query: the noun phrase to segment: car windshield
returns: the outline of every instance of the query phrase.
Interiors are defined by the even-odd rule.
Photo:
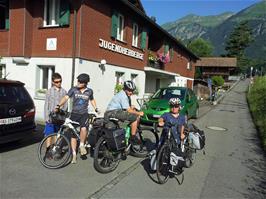
[[[159,89],[152,97],[152,99],[164,99],[169,100],[171,98],[180,98],[178,99],[183,100],[185,95],[185,91],[184,89],[172,88],[166,88],[162,89]]]
[[[11,85],[0,85],[0,103],[16,104],[17,103],[28,103],[30,100],[31,99],[29,95],[23,86]]]

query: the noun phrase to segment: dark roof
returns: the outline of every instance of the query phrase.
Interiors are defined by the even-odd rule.
[[[195,59],[197,60],[200,58],[198,57],[188,49],[181,43],[169,33],[156,23],[144,13],[142,12],[135,6],[127,0],[121,0],[119,1],[123,3],[130,8],[136,13],[138,14],[143,18],[151,25],[156,28],[160,31],[170,39],[176,43],[179,47],[190,55]]]
[[[141,0],[127,0],[139,9],[144,13],[145,13],[145,10],[141,2]]]
[[[196,62],[196,66],[201,67],[237,67],[237,60],[236,58],[222,57],[202,57]]]

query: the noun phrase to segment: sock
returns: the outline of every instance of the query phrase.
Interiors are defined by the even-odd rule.
[[[74,149],[72,152],[73,156],[76,156],[76,151]]]
[[[82,142],[80,142],[80,147],[84,146],[84,143]]]

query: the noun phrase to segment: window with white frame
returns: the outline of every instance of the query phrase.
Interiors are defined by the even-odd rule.
[[[49,88],[51,87],[52,83],[52,75],[55,71],[55,67],[53,66],[38,66],[37,73],[37,77],[36,81],[37,85],[36,84],[37,90],[37,95],[41,95],[46,93]]]
[[[133,23],[133,29],[132,42],[132,46],[137,47],[138,47],[138,25],[135,23]]]
[[[124,16],[120,14],[118,14],[118,19],[117,34],[117,39],[121,41],[123,41],[124,35]]]
[[[5,65],[0,65],[0,78],[4,78],[6,74]]]
[[[116,84],[119,85],[123,85],[124,79],[124,74],[126,73],[121,72],[117,72],[115,73],[116,79]]]
[[[44,26],[58,26],[59,24],[59,18],[60,4],[60,0],[45,0],[44,13]]]

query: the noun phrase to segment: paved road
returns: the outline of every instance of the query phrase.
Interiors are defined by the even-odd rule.
[[[207,138],[206,155],[201,152],[197,152],[197,158],[194,165],[189,169],[185,169],[185,178],[183,184],[179,185],[176,179],[171,179],[164,185],[159,185],[153,181],[156,179],[154,174],[150,172],[147,166],[148,160],[139,159],[130,157],[125,161],[121,162],[116,171],[110,174],[103,175],[98,173],[93,169],[92,160],[89,156],[87,160],[78,159],[78,165],[69,165],[64,168],[56,170],[50,170],[43,167],[38,161],[36,151],[39,142],[42,137],[40,133],[35,133],[33,137],[26,139],[21,142],[0,146],[0,187],[1,193],[0,198],[96,198],[206,198],[266,198],[266,164],[265,157],[260,148],[255,128],[252,122],[245,99],[245,91],[247,87],[247,82],[241,81],[237,86],[233,88],[219,105],[211,107],[207,104],[202,105],[200,110],[202,116],[197,120],[192,121],[200,127],[205,130]],[[228,131],[216,131],[205,128],[209,126],[216,126],[226,128]]]

